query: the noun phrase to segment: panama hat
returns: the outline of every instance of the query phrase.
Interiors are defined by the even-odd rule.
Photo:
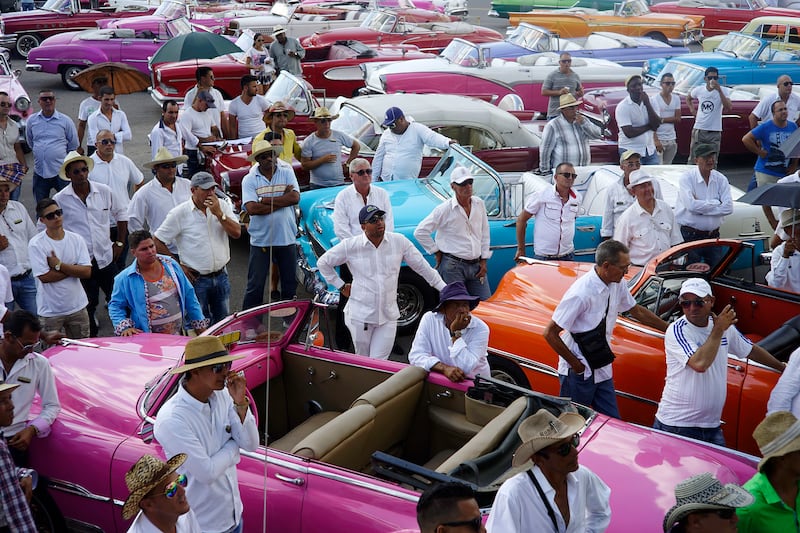
[[[512,462],[512,466],[517,467],[524,464],[537,452],[560,441],[571,437],[585,427],[586,421],[579,413],[563,413],[557,418],[551,413],[545,409],[541,409],[533,415],[527,418],[519,425],[518,433],[523,443],[515,451]]]
[[[184,373],[194,369],[232,361],[243,358],[245,356],[233,356],[229,354],[222,342],[218,337],[210,335],[192,338],[188,341],[185,347],[184,358],[184,365],[172,369],[171,373],[174,374]]]
[[[796,451],[800,451],[800,421],[789,411],[779,411],[768,415],[756,428],[753,433],[753,437],[758,445],[763,457],[759,463],[758,468],[760,472],[770,459],[783,456]]]
[[[261,154],[270,151],[275,151],[276,148],[280,148],[282,151],[282,147],[278,147],[273,145],[268,141],[264,140],[259,140],[254,143],[252,147],[252,153],[247,157],[248,161],[256,162],[256,157]]]
[[[271,118],[273,113],[288,113],[287,121],[292,121],[295,117],[295,112],[292,108],[287,106],[283,102],[279,101],[272,104],[268,109],[266,113],[266,117],[269,121]]]
[[[142,165],[146,168],[152,169],[156,166],[167,163],[171,163],[182,164],[188,160],[188,156],[184,155],[174,156],[163,146],[158,149],[158,150],[153,160],[145,163]]]
[[[122,511],[123,519],[128,520],[137,514],[141,500],[162,481],[184,463],[187,458],[187,454],[181,452],[165,462],[149,454],[141,457],[130,469],[125,475],[125,481],[130,494],[124,503]]]
[[[20,385],[18,384],[3,383],[1,384],[0,385],[0,392],[3,392],[16,389]]]
[[[313,114],[309,119],[314,120],[326,119],[335,120],[340,115],[336,114],[334,115],[330,113],[329,108],[322,106],[315,109]]]
[[[564,109],[564,108],[577,106],[581,104],[583,100],[578,100],[570,93],[560,95],[559,100],[559,105],[558,109]]]
[[[720,510],[744,507],[751,505],[754,501],[754,497],[744,489],[735,484],[723,484],[709,473],[702,473],[678,484],[675,489],[676,504],[667,512],[663,524],[663,531],[668,531],[684,517],[694,512]]]
[[[71,178],[66,175],[66,168],[72,163],[79,161],[84,161],[86,164],[90,172],[93,170],[94,162],[90,157],[82,155],[76,151],[71,151],[66,156],[59,170],[58,174],[60,178],[67,181],[71,181]]]

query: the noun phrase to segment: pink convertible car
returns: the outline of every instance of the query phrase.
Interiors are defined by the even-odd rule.
[[[459,479],[478,488],[481,507],[488,511],[499,484],[514,473],[511,468],[512,455],[520,443],[516,428],[523,419],[544,407],[555,414],[576,410],[587,419],[580,445],[581,462],[599,474],[611,487],[612,532],[657,531],[664,513],[674,502],[674,484],[698,472],[710,472],[724,482],[742,483],[756,471],[754,457],[685,440],[604,417],[571,402],[480,377],[473,383],[452,384],[442,376],[396,362],[375,360],[326,349],[320,326],[327,311],[306,301],[281,302],[235,314],[208,331],[223,336],[232,353],[245,357],[233,363],[235,370],[244,370],[263,445],[255,452],[243,452],[238,468],[247,531],[353,533],[381,533],[416,530],[415,505],[421,490],[431,482]],[[180,362],[185,337],[143,334],[132,337],[70,341],[45,353],[54,369],[63,409],[47,438],[34,440],[30,459],[52,501],[35,500],[42,531],[125,531],[130,524],[121,518],[122,502],[128,497],[123,474],[144,453],[164,455],[151,432],[161,406],[176,390],[179,378],[168,371]]]

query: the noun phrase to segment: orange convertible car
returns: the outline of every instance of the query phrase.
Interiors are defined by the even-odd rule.
[[[689,15],[650,12],[646,0],[626,0],[616,6],[613,11],[602,11],[586,8],[574,8],[562,10],[535,10],[525,13],[511,13],[509,17],[511,25],[515,26],[522,22],[528,22],[547,29],[563,38],[585,37],[596,31],[614,32],[635,37],[648,37],[677,46],[685,46],[694,42],[699,42],[703,39],[702,26],[704,17]]]
[[[679,317],[678,293],[682,282],[689,277],[704,277],[711,283],[715,296],[715,312],[730,303],[737,313],[739,330],[784,362],[800,342],[800,295],[768,287],[764,282],[765,269],[750,244],[732,240],[708,240],[681,244],[657,257],[641,269],[632,266],[627,281],[636,301],[667,320]],[[544,339],[542,334],[563,294],[575,280],[593,266],[588,262],[534,262],[514,268],[505,275],[493,296],[478,306],[474,312],[490,326],[490,361],[495,377],[505,378],[549,394],[558,395],[557,356]],[[620,410],[624,420],[651,427],[666,375],[663,334],[624,316],[619,316],[610,345],[617,357],[614,363],[614,379]],[[728,394],[723,416],[725,438],[730,447],[757,455],[758,449],[751,436],[754,428],[765,416],[768,397],[779,376],[777,372],[760,364],[730,357],[728,365]]]

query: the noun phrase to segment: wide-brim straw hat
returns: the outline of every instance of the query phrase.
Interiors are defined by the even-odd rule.
[[[272,145],[269,141],[263,140],[259,140],[254,143],[252,147],[252,153],[247,157],[248,161],[252,162],[256,162],[257,156],[263,153],[271,151],[275,151],[278,146]]]
[[[173,156],[165,147],[161,146],[158,150],[154,159],[143,164],[144,167],[151,169],[158,165],[173,162],[177,164],[185,163],[189,157],[185,155]]]
[[[327,119],[334,120],[338,118],[339,114],[331,114],[330,110],[327,107],[322,106],[315,108],[313,115],[310,116],[310,119],[313,120]]]
[[[295,117],[295,111],[290,107],[279,101],[280,102],[276,102],[270,106],[265,115],[268,121],[271,119],[273,113],[288,113],[287,121],[292,121]]]
[[[560,95],[559,100],[559,105],[558,109],[560,110],[569,107],[579,106],[582,102],[582,100],[578,100],[570,93]]]
[[[58,174],[60,178],[66,181],[71,181],[71,178],[66,175],[66,168],[70,164],[81,160],[85,162],[90,172],[93,170],[94,162],[90,157],[82,155],[76,151],[71,151],[66,156],[59,170]]]
[[[796,451],[800,451],[800,421],[789,411],[778,411],[767,416],[754,430],[753,437],[760,449],[762,458],[758,465],[759,472],[770,459],[783,456]]]
[[[744,507],[751,505],[754,501],[754,497],[743,488],[735,484],[723,484],[709,473],[703,473],[680,483],[675,487],[676,504],[667,512],[663,524],[663,531],[668,531],[684,517],[694,512],[720,510]]]
[[[557,418],[551,413],[545,409],[541,409],[533,415],[525,419],[517,429],[522,442],[514,454],[512,464],[515,467],[523,465],[537,452],[560,441],[571,437],[584,428],[586,421],[579,413],[563,413]]]
[[[187,454],[181,452],[165,462],[151,455],[145,455],[138,460],[125,475],[125,481],[129,491],[129,495],[123,506],[122,513],[123,519],[128,520],[137,514],[141,500],[155,487],[184,463],[187,458]]]
[[[185,347],[184,358],[184,365],[172,369],[171,373],[174,374],[184,373],[194,369],[217,364],[229,362],[243,358],[244,356],[231,356],[220,339],[218,337],[210,335],[192,338],[188,341]]]
[[[786,209],[781,215],[780,219],[779,228],[784,228],[792,226],[796,224],[800,224],[800,210],[794,209]]]

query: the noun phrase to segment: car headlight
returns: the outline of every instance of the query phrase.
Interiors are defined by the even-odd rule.
[[[24,96],[19,96],[15,101],[15,107],[21,112],[25,112],[29,110],[31,102],[28,98]]]

